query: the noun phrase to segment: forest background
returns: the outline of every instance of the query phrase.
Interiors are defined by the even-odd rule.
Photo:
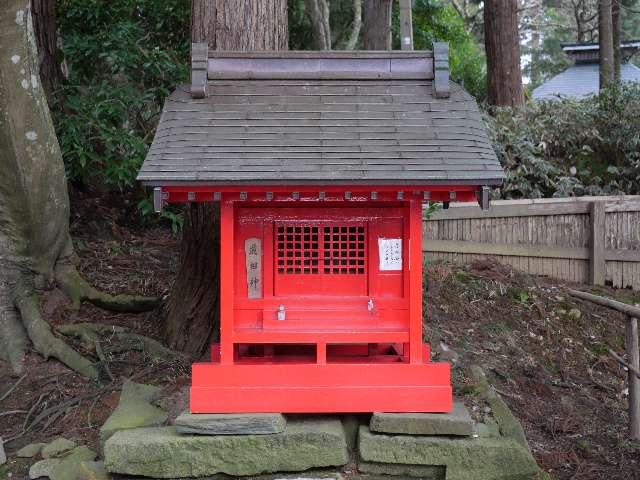
[[[127,194],[129,214],[145,222],[155,221],[149,198],[134,180],[145,156],[166,97],[176,85],[187,81],[190,40],[190,2],[183,0],[57,0],[57,61],[62,67],[62,78],[50,101],[67,173],[73,188],[86,192]],[[532,102],[530,91],[571,64],[562,50],[563,42],[598,42],[598,0],[519,0],[518,25],[526,103],[514,108],[492,108],[486,118],[498,155],[507,172],[507,182],[496,195],[503,198],[534,198],[538,197],[640,193],[640,85],[614,85],[591,99]],[[450,46],[452,80],[461,83],[487,111],[487,72],[484,41],[483,2],[472,0],[413,0],[414,48],[430,49],[434,41],[446,41]],[[324,49],[363,48],[365,33],[361,27],[361,13],[355,5],[361,0],[326,0],[330,34]],[[289,0],[289,49],[314,49],[312,0]],[[622,39],[640,39],[640,6],[634,1],[621,2],[620,27]],[[398,5],[393,1],[392,24],[392,47],[400,49]],[[162,220],[170,223],[176,234],[181,227],[183,217],[175,210],[165,209]],[[640,64],[640,54],[631,60]]]

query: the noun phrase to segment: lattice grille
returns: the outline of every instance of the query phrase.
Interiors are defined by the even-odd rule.
[[[277,270],[278,274],[325,274],[364,275],[366,271],[366,226],[342,225],[324,225],[306,226],[280,225],[276,228]]]
[[[323,262],[324,266],[323,270],[325,274],[365,274],[366,252],[366,238],[364,226],[323,226]]]
[[[277,226],[277,263],[278,273],[283,274],[319,274],[319,258],[320,256],[318,239],[319,235],[319,227],[315,226]]]

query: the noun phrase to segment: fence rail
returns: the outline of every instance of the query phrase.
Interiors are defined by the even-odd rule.
[[[613,197],[588,197],[549,199],[494,201],[488,212],[481,211],[476,204],[452,204],[451,208],[436,212],[424,222],[423,250],[427,258],[466,262],[482,258],[494,258],[526,273],[545,275],[578,283],[609,284],[618,287],[640,289],[640,196],[617,196]]]
[[[625,344],[628,360],[626,361],[611,349],[609,352],[619,363],[627,368],[628,374],[629,412],[629,424],[630,438],[633,440],[640,440],[640,351],[638,333],[638,317],[640,317],[640,308],[607,298],[580,291],[573,290],[569,290],[569,294],[574,297],[616,310],[626,315]]]

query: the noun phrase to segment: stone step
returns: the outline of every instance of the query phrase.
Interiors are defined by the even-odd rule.
[[[361,426],[359,433],[360,470],[378,474],[413,476],[443,480],[530,480],[540,473],[538,466],[528,450],[512,438],[431,436],[411,435],[391,435],[371,432],[367,426]],[[440,467],[441,470],[430,468],[423,467]],[[442,467],[445,473],[443,478]]]
[[[370,429],[375,432],[422,435],[438,435],[471,436],[473,432],[474,423],[465,405],[459,401],[455,401],[453,407],[452,413],[373,413],[370,423]]]
[[[216,435],[269,434],[280,433],[284,431],[286,424],[286,419],[283,414],[270,413],[248,414],[199,414],[183,413],[175,419],[174,424],[178,432],[187,434]]]
[[[109,472],[130,475],[137,475],[155,478],[174,478],[208,476],[220,473],[237,476],[267,473],[304,471],[309,469],[345,465],[349,459],[347,444],[343,427],[338,418],[297,418],[289,420],[283,432],[269,435],[186,435],[178,433],[175,427],[157,427],[118,431],[104,445],[105,467]]]

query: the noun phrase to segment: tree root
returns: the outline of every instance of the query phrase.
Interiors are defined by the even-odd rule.
[[[1,260],[2,256],[2,247],[0,238],[0,282],[0,359],[8,362],[12,367],[14,374],[21,375],[24,370],[24,355],[27,345],[27,335],[21,323],[16,309],[13,304],[12,292],[10,279],[13,279],[14,273],[7,264]]]
[[[27,335],[14,308],[11,306],[11,310],[0,311],[0,358],[6,361],[10,364],[15,375],[21,375],[24,371],[24,355],[27,345]]]
[[[14,293],[14,303],[21,315],[23,324],[36,350],[47,359],[51,357],[55,357],[74,370],[81,374],[94,379],[98,378],[99,373],[96,367],[87,359],[74,350],[62,340],[54,336],[50,326],[42,317],[40,311],[40,298],[32,288],[20,282]]]
[[[98,307],[117,312],[132,312],[136,313],[150,311],[156,308],[159,303],[159,299],[154,297],[137,296],[129,295],[111,295],[100,291],[91,286],[78,272],[72,265],[66,264],[59,264],[55,270],[55,275],[57,283],[62,290],[70,297],[74,308],[79,309],[81,302],[85,300],[90,302]]]
[[[96,352],[97,356],[106,363],[106,353],[118,353],[131,350],[139,351],[153,359],[165,361],[186,361],[185,355],[167,348],[155,340],[145,336],[128,332],[124,328],[116,326],[91,323],[79,323],[59,326],[56,330],[61,334],[77,338],[89,349]]]

